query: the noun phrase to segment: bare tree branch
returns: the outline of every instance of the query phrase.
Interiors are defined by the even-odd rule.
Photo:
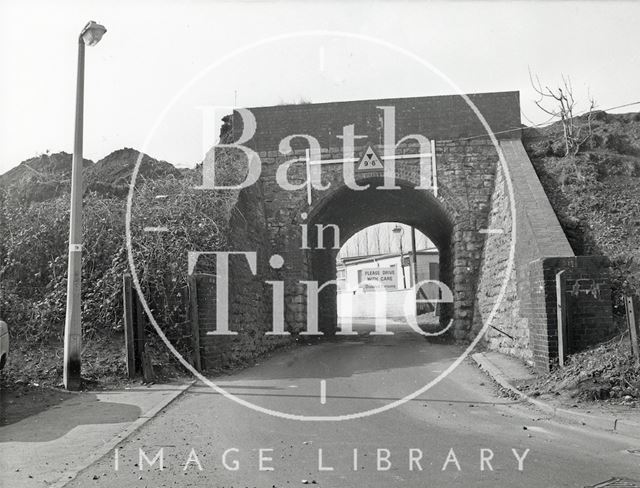
[[[587,117],[586,123],[581,123],[574,115],[574,110],[577,105],[574,96],[574,91],[570,77],[561,75],[561,85],[554,90],[547,85],[543,87],[538,77],[534,78],[529,68],[529,75],[531,84],[538,97],[534,102],[538,108],[549,115],[559,118],[562,123],[565,146],[565,156],[576,156],[584,144],[592,138],[592,128],[591,124],[593,111],[596,105],[594,99],[589,96],[590,108]]]

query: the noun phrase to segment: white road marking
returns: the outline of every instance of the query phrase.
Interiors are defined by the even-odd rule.
[[[166,227],[144,227],[143,231],[144,230],[146,232],[168,232],[169,229]]]
[[[324,379],[320,381],[320,403],[324,405],[325,403],[326,405],[326,379],[325,381]]]
[[[504,229],[481,229],[480,228],[479,233],[488,234],[502,234],[504,233]]]

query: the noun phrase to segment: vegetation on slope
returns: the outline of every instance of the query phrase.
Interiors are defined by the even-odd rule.
[[[69,198],[70,155],[62,153],[36,158],[0,177],[0,227],[3,237],[0,243],[0,317],[10,325],[12,349],[7,367],[7,378],[12,381],[59,384],[62,372],[62,345],[66,304],[67,242],[69,219]],[[190,341],[186,319],[186,254],[188,250],[211,250],[224,248],[228,216],[235,199],[235,194],[194,190],[199,183],[198,172],[180,172],[170,165],[144,155],[136,188],[132,217],[133,251],[142,288],[158,322],[167,336],[186,357],[190,357]],[[98,163],[84,165],[87,184],[83,200],[84,210],[83,228],[84,242],[82,271],[83,375],[86,379],[110,381],[125,374],[123,329],[122,276],[128,270],[125,230],[126,195],[131,174],[139,153],[126,149],[113,153]],[[157,365],[172,364],[165,347],[152,347]],[[167,226],[169,231],[161,234],[144,232],[143,226]],[[45,195],[39,190],[48,182],[55,182],[55,190]]]
[[[634,366],[628,335],[624,332],[626,327],[623,298],[625,294],[639,295],[640,291],[640,113],[615,115],[598,112],[592,115],[592,136],[576,156],[565,156],[561,124],[557,123],[542,129],[526,129],[524,135],[524,143],[544,188],[575,253],[582,255],[605,255],[611,259],[614,314],[622,335],[605,344],[572,356],[567,366],[543,378],[532,388],[547,391],[569,390],[573,397],[581,399],[610,399],[614,402],[629,396],[633,402],[640,394],[640,369]],[[586,123],[586,115],[581,122]]]

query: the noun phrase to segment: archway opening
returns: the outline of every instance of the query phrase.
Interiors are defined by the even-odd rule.
[[[315,204],[308,217],[309,239],[310,246],[305,261],[308,279],[316,281],[321,285],[326,282],[335,280],[339,287],[337,260],[341,251],[350,239],[363,230],[381,224],[400,225],[410,240],[410,229],[415,229],[417,235],[424,236],[437,256],[437,279],[455,293],[453,286],[453,265],[455,257],[454,234],[455,218],[430,191],[417,189],[410,182],[396,181],[400,189],[392,190],[379,189],[383,184],[382,178],[371,178],[358,183],[370,185],[368,189],[359,191],[343,187],[327,195]],[[318,307],[319,327],[326,334],[332,335],[338,329],[338,287],[327,287],[319,293]],[[436,317],[440,328],[446,327],[453,315],[453,303],[440,303]],[[407,287],[412,282],[406,273],[412,268],[410,264],[404,268]],[[400,275],[403,269],[400,265],[397,270]]]
[[[389,321],[402,323],[412,319],[422,327],[434,328],[437,324],[441,309],[439,300],[443,299],[443,291],[439,283],[439,251],[426,235],[412,227],[396,222],[387,222],[368,227],[356,233],[347,240],[338,253],[336,261],[337,314],[338,325],[350,323],[370,324],[374,320],[381,317]]]

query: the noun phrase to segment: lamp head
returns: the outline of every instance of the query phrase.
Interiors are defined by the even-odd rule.
[[[99,42],[106,31],[105,27],[91,20],[84,28],[81,33],[80,36],[85,44],[89,46],[93,46]]]
[[[398,225],[397,225],[393,228],[392,232],[399,234],[403,232],[403,229]]]

